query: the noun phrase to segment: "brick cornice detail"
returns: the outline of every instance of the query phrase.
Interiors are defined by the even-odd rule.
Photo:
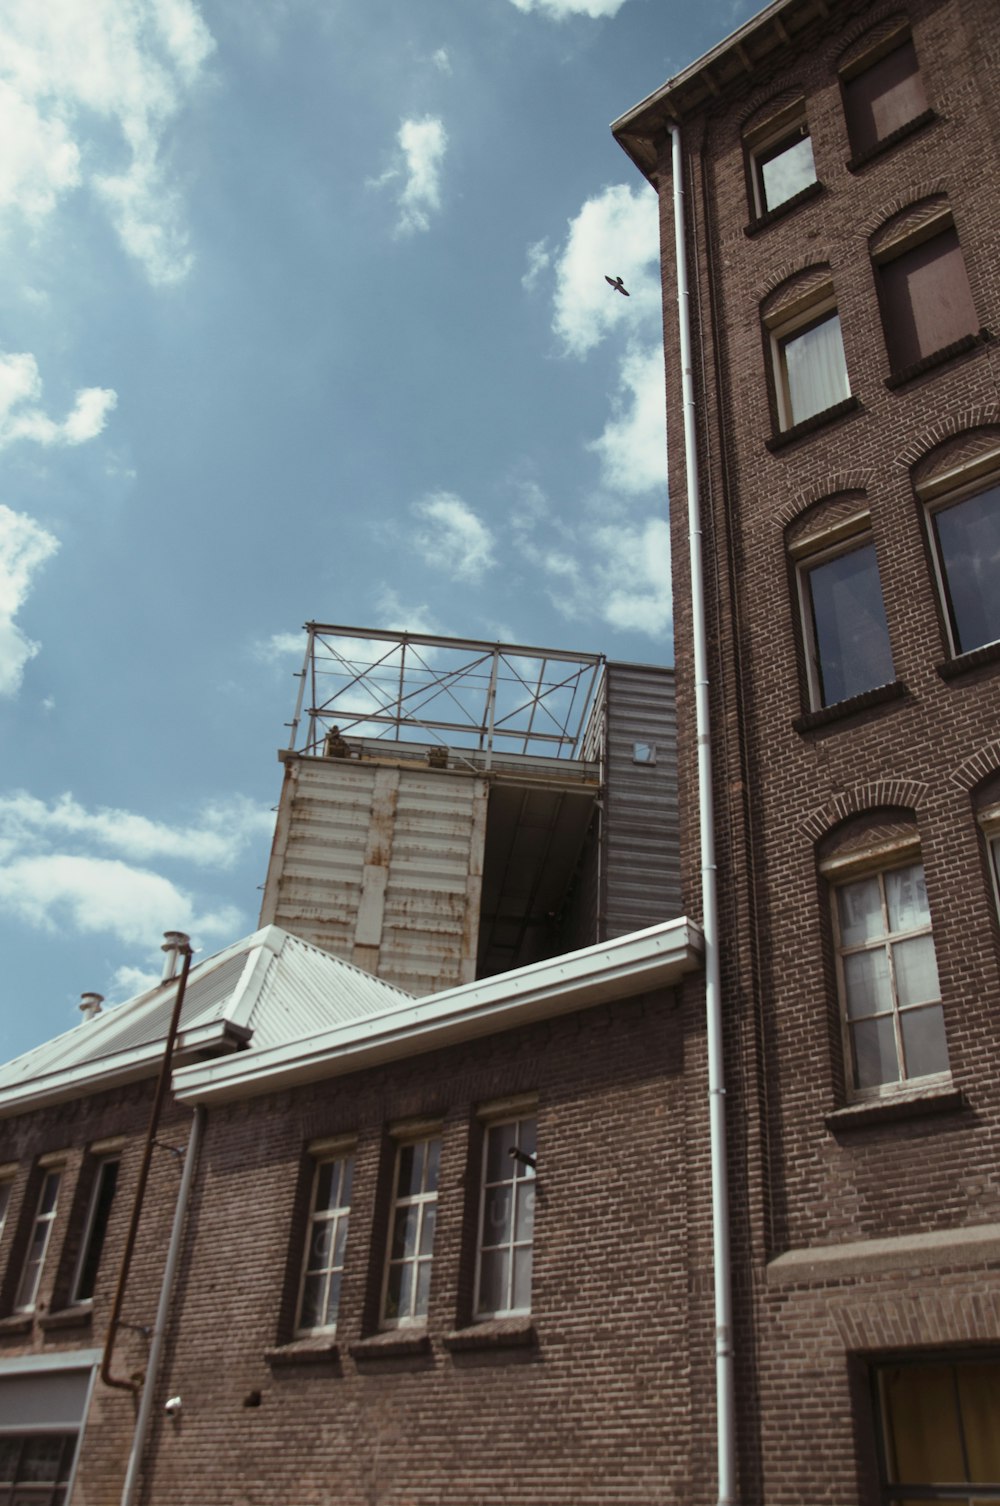
[[[859,226],[859,237],[872,239],[871,249],[874,255],[882,248],[875,238],[881,230],[894,234],[902,228],[897,222],[899,217],[914,212],[913,224],[907,226],[908,233],[914,233],[924,221],[940,213],[948,204],[947,188],[943,180],[929,181],[911,186],[907,191],[897,194],[884,205],[877,214],[871,216]]]
[[[995,1341],[1000,1335],[1000,1292],[991,1291],[980,1278],[964,1289],[880,1292],[876,1297],[861,1301],[851,1297],[845,1302],[831,1301],[830,1310],[842,1341],[849,1351],[908,1349],[941,1345]]]
[[[894,465],[908,471],[937,445],[967,430],[1000,423],[1000,404],[989,402],[965,409],[957,413],[943,416],[894,457]]]
[[[845,493],[867,493],[872,483],[873,473],[869,470],[858,469],[826,477],[809,488],[795,493],[779,510],[773,517],[776,523],[782,530],[808,508],[819,502],[833,498]]]
[[[816,842],[840,822],[852,816],[874,811],[881,807],[902,807],[916,810],[920,807],[928,788],[926,783],[901,778],[885,777],[846,790],[812,812],[803,822],[802,829],[811,842]]]
[[[854,25],[841,32],[828,55],[828,65],[831,71],[837,72],[852,61],[853,50],[858,42],[865,41],[866,45],[862,52],[866,51],[870,40],[871,47],[877,45],[879,33],[888,25],[909,25],[909,16],[896,5],[886,5],[870,9]]]
[[[777,290],[783,285],[799,279],[806,280],[810,274],[820,270],[830,276],[830,265],[828,252],[817,252],[816,256],[804,263],[785,263],[770,273],[763,283],[757,301],[762,305]]]
[[[953,771],[950,776],[951,780],[961,788],[971,792],[982,780],[1000,769],[1000,738],[980,748]]]

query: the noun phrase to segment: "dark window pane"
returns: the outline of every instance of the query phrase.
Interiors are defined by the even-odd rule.
[[[419,1248],[418,1255],[427,1257],[432,1253],[436,1219],[436,1208],[434,1204],[426,1204],[423,1209],[423,1216],[421,1222]]]
[[[425,1151],[426,1155],[426,1164],[424,1180],[424,1191],[433,1192],[437,1191],[441,1144],[440,1139],[436,1138],[426,1143]]]
[[[915,1078],[948,1071],[949,1061],[942,1008],[939,1004],[930,1007],[902,1012],[900,1020],[907,1078]]]
[[[505,1123],[492,1126],[488,1132],[486,1171],[486,1182],[492,1183],[509,1179],[513,1174],[513,1164],[509,1154],[510,1149],[516,1145],[517,1127],[516,1123]]]
[[[511,1219],[511,1199],[512,1189],[510,1184],[494,1188],[487,1192],[484,1206],[483,1237],[484,1246],[498,1245],[510,1239]]]
[[[415,1253],[419,1212],[419,1205],[408,1205],[396,1210],[394,1220],[391,1253],[391,1259],[396,1260],[412,1258]]]
[[[99,1167],[87,1243],[74,1296],[78,1302],[88,1301],[93,1297],[97,1273],[102,1253],[118,1180],[119,1162],[107,1161]]]
[[[933,519],[948,596],[948,604],[958,652],[965,652],[1000,639],[1000,485],[936,512]]]
[[[479,1312],[497,1312],[507,1309],[507,1276],[510,1257],[506,1250],[483,1251],[481,1261],[479,1303]]]
[[[821,705],[830,705],[894,680],[894,671],[874,546],[867,544],[814,566],[806,574],[811,605],[814,647]]]
[[[875,1019],[863,1021],[851,1026],[851,1032],[854,1055],[855,1079],[854,1085],[859,1090],[899,1081],[899,1071],[892,1016],[882,1016]]]
[[[304,1285],[300,1321],[300,1328],[310,1328],[320,1326],[323,1322],[323,1299],[325,1287],[325,1277],[321,1275],[307,1277]]]

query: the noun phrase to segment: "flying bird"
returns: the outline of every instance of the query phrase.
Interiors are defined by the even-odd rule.
[[[624,287],[622,277],[613,278],[605,274],[606,280],[611,287],[626,297],[630,296],[629,291]]]

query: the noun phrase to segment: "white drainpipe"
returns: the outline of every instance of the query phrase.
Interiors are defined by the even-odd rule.
[[[736,1501],[735,1397],[733,1356],[729,1212],[716,873],[702,539],[686,253],[682,151],[680,128],[671,122],[674,227],[680,345],[691,582],[703,915],[713,1229],[718,1479],[718,1506],[729,1506]]]
[[[176,1271],[182,1247],[185,1221],[206,1117],[205,1106],[200,1104],[195,1107],[193,1121],[184,1157],[184,1164],[162,1281],[159,1302],[129,1460],[119,1506],[132,1506],[136,1496],[145,1445],[149,1429],[170,1313]]]

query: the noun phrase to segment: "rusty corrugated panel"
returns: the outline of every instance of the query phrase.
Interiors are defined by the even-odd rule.
[[[602,883],[604,898],[604,935],[611,938],[675,917],[681,913],[677,779],[676,719],[673,670],[659,667],[609,663],[606,672],[606,786],[602,844]],[[636,744],[655,749],[655,762],[636,761]]]

